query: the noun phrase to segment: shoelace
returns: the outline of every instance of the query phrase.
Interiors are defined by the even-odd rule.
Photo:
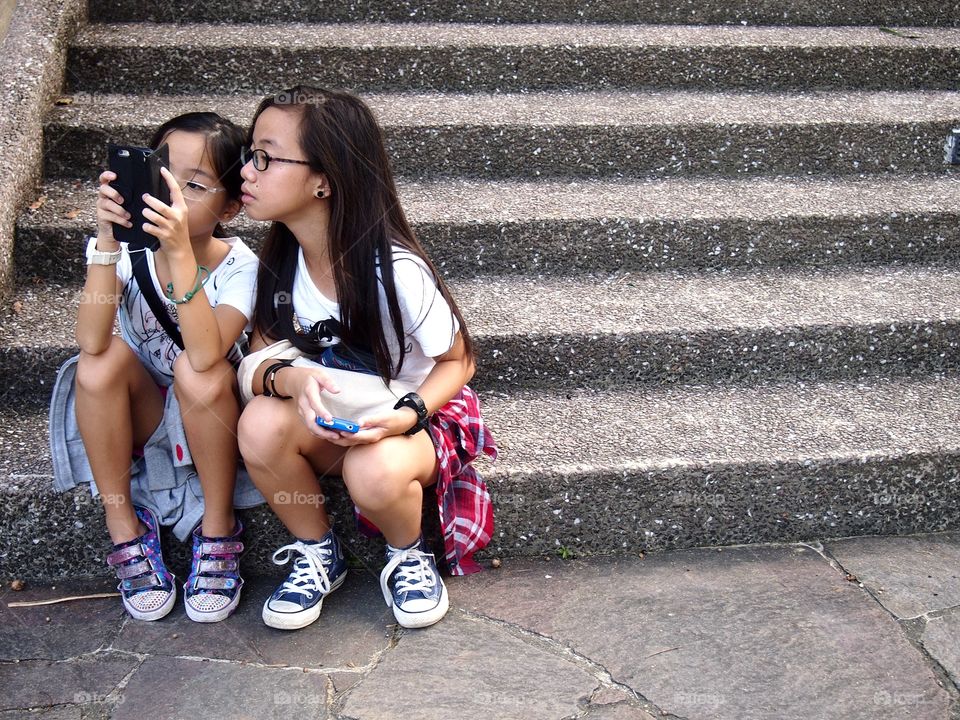
[[[380,575],[380,582],[384,599],[388,607],[392,606],[392,595],[387,582],[393,572],[397,568],[397,577],[395,581],[395,587],[398,592],[423,591],[429,593],[436,586],[436,577],[427,559],[430,555],[415,548],[410,548],[398,551],[391,556]]]
[[[333,553],[329,540],[319,544],[307,545],[299,541],[282,547],[273,553],[272,560],[276,565],[284,565],[288,563],[292,552],[297,552],[302,555],[295,562],[293,571],[281,588],[282,592],[289,592],[308,595],[315,591],[319,591],[325,594],[330,592],[331,583],[323,563]],[[276,557],[286,550],[286,556],[280,561]]]

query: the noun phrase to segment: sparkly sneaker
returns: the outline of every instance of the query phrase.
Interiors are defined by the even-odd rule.
[[[318,541],[297,541],[279,548],[273,555],[272,560],[276,565],[284,565],[289,562],[293,553],[299,554],[290,573],[286,579],[265,602],[262,613],[263,620],[267,626],[282,629],[298,629],[309,625],[319,617],[324,597],[343,584],[348,569],[339,540],[331,529]],[[284,552],[285,556],[278,560],[278,556]]]
[[[149,508],[134,506],[137,516],[148,529],[144,534],[128,542],[117,544],[107,558],[107,564],[113,567],[120,582],[118,586],[124,607],[133,618],[146,621],[158,620],[168,614],[176,602],[175,576],[166,569],[162,556],[158,532],[159,523],[154,513]]]
[[[245,549],[239,539],[243,531],[243,527],[238,518],[233,534],[225,537],[206,537],[201,534],[201,524],[192,532],[193,546],[191,571],[183,587],[185,608],[189,618],[197,622],[218,622],[228,617],[236,608],[239,602],[243,580],[239,574],[239,554]]]
[[[386,605],[393,608],[394,615],[400,625],[406,628],[426,627],[439,621],[447,612],[449,604],[446,588],[439,574],[434,555],[426,551],[426,546],[421,536],[414,544],[406,548],[396,548],[387,544],[387,563],[380,574],[380,583]]]

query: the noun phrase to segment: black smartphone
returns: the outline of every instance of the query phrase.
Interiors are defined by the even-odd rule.
[[[143,193],[148,193],[165,203],[170,204],[169,188],[160,173],[160,167],[169,167],[169,148],[165,143],[155,150],[142,147],[108,144],[108,167],[118,178],[110,185],[124,197],[122,206],[131,216],[132,227],[128,228],[114,223],[114,236],[117,241],[127,243],[129,250],[133,251],[145,248],[155,251],[160,247],[159,240],[142,229],[142,225],[145,221],[142,214],[146,206],[142,199]]]

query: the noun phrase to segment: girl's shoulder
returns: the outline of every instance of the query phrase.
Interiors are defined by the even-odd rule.
[[[252,267],[255,271],[258,265],[258,259],[256,253],[245,244],[241,238],[235,236],[231,237],[218,238],[229,246],[229,250],[226,256],[217,269],[232,267],[242,268],[248,270]]]

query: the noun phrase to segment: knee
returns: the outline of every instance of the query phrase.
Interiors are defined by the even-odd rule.
[[[231,365],[224,359],[217,362],[209,370],[198,372],[190,365],[185,352],[181,352],[174,362],[174,389],[181,405],[188,403],[192,406],[207,407],[213,406],[227,397],[234,398],[235,373]]]
[[[269,465],[271,460],[282,450],[284,438],[294,429],[290,426],[292,413],[285,407],[283,402],[275,399],[257,396],[248,403],[241,413],[238,425],[238,439],[240,451],[246,465],[260,466]]]
[[[358,507],[373,512],[389,509],[404,497],[413,481],[390,455],[387,444],[382,441],[372,445],[354,447],[346,455],[343,465],[343,479],[351,498]]]
[[[124,370],[130,363],[140,362],[131,348],[119,337],[113,336],[107,347],[103,352],[92,354],[81,350],[78,361],[76,372],[76,382],[79,387],[87,392],[98,393],[118,386],[118,380],[127,376]]]

